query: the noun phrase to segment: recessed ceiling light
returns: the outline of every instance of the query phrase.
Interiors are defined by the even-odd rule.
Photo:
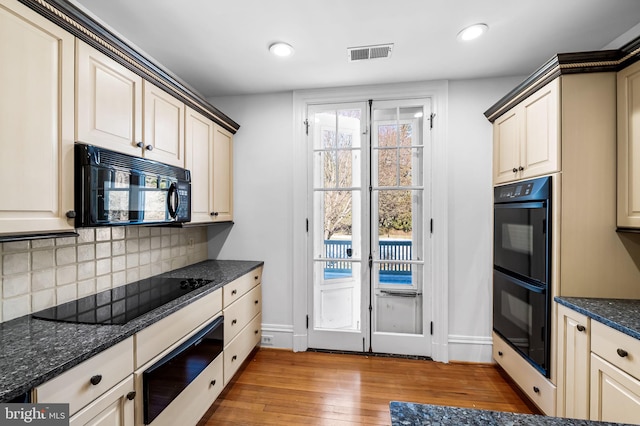
[[[457,38],[462,41],[468,41],[473,40],[479,37],[489,30],[488,25],[480,23],[481,24],[475,24],[465,28],[458,33]]]
[[[282,42],[278,42],[269,46],[269,49],[271,53],[277,56],[282,57],[287,57],[293,55],[294,51],[293,47],[290,45],[286,43]]]

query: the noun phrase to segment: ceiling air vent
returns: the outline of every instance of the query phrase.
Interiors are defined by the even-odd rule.
[[[390,57],[392,52],[393,44],[385,44],[381,45],[367,46],[353,47],[347,49],[348,53],[348,59],[350,62],[363,60],[367,60],[381,58],[386,58]]]

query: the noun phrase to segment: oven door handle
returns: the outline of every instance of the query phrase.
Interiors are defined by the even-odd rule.
[[[531,209],[546,208],[547,204],[544,200],[539,202],[520,202],[500,203],[493,204],[495,209],[524,209],[526,208]]]
[[[546,292],[547,287],[543,285],[538,285],[526,282],[511,275],[505,273],[500,270],[494,268],[494,274],[500,274],[507,278],[516,285],[536,293],[541,294]]]

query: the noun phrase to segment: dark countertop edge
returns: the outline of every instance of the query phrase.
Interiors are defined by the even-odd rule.
[[[640,330],[628,327],[608,317],[595,312],[591,308],[584,306],[585,301],[605,304],[603,303],[613,304],[618,303],[622,304],[629,303],[630,299],[616,299],[594,298],[587,298],[567,297],[557,296],[553,299],[558,303],[573,310],[612,328],[636,339],[640,340]]]
[[[89,347],[80,355],[71,357],[54,368],[47,371],[34,378],[30,379],[4,390],[0,389],[0,404],[32,390],[35,387],[55,377],[132,336],[143,329],[148,327],[218,289],[244,275],[264,265],[264,261],[226,260],[206,260],[201,262],[157,275],[162,276],[170,274],[174,275],[183,271],[187,271],[191,268],[203,267],[207,263],[247,263],[247,268],[242,271],[227,277],[224,282],[217,282],[204,286],[199,289],[186,294],[123,325],[86,325],[87,329],[108,328],[114,332],[114,336],[104,343]],[[2,333],[2,328],[21,322],[51,323],[63,328],[65,323],[31,318],[29,314],[0,324],[0,337]],[[68,324],[73,327],[78,324]]]
[[[395,401],[389,403],[391,422],[392,426],[419,425],[491,425],[510,424],[508,425],[555,426],[624,425],[620,423],[613,423],[551,416],[497,411],[473,408],[469,408]]]

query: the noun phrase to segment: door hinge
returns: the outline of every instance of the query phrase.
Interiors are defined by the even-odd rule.
[[[430,116],[430,129],[433,129],[434,121],[434,119],[436,115],[435,113],[431,113]]]
[[[433,234],[434,228],[434,222],[432,218],[430,220],[430,233]]]
[[[434,324],[432,320],[430,323],[430,334],[433,335],[434,333]]]
[[[309,230],[309,221],[307,217],[306,222],[306,231],[308,234]]]
[[[372,267],[372,263],[373,259],[371,254],[369,254],[368,259],[368,263],[370,269]]]
[[[309,315],[306,315],[306,329],[309,329]]]
[[[306,120],[302,123],[304,124],[306,128],[307,129],[305,131],[307,136],[309,133],[309,125],[310,127],[309,121],[308,119],[304,119]]]

